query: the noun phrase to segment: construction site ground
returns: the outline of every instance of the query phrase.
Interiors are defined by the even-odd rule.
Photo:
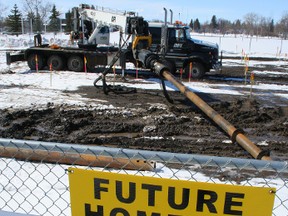
[[[197,154],[229,157],[252,158],[252,156],[236,143],[232,143],[227,135],[200,110],[180,93],[176,91],[168,92],[174,103],[169,103],[164,96],[162,90],[137,89],[136,93],[122,94],[117,94],[110,92],[107,96],[102,89],[96,89],[93,85],[80,87],[80,89],[66,92],[79,94],[83,97],[108,101],[115,109],[99,109],[89,106],[65,105],[67,104],[57,105],[49,102],[45,108],[17,109],[3,109],[0,113],[0,137],[66,143],[72,143],[114,147],[172,152],[177,153]],[[247,137],[264,150],[270,150],[273,160],[288,160],[288,102],[287,98],[271,96],[268,89],[264,90],[253,89],[252,94],[247,93],[242,95],[195,93],[199,96],[234,126],[245,131]],[[211,72],[206,75],[203,80],[192,80],[192,82],[202,82],[224,84],[243,85],[243,65],[238,65],[229,66],[229,59],[226,59],[222,72]],[[288,65],[265,64],[254,68],[250,67],[250,71],[271,71],[267,74],[257,75],[256,83],[274,83],[279,85],[288,83]],[[119,74],[114,82],[122,84],[123,80]],[[135,78],[128,76],[124,78],[128,80]],[[279,95],[288,93],[280,90]],[[282,73],[273,75],[273,71]],[[246,85],[249,90],[250,81]]]

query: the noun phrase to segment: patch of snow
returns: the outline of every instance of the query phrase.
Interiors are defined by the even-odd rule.
[[[269,146],[269,144],[267,140],[263,140],[265,141],[258,142],[257,145],[260,146]]]
[[[230,140],[223,140],[222,143],[228,144],[232,144],[232,141]]]
[[[153,136],[155,137],[149,136],[151,137],[147,136],[142,137],[145,139],[154,140],[163,140],[164,138],[165,137],[161,137]]]

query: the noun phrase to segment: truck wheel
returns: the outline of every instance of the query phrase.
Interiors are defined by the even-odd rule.
[[[69,70],[72,71],[79,72],[83,71],[84,63],[82,58],[78,56],[71,56],[68,60],[67,65]]]
[[[36,70],[36,54],[31,54],[30,56],[29,54],[27,61],[28,65],[31,70]],[[37,53],[38,69],[39,70],[41,70],[44,66],[44,60],[42,56],[38,54]]]
[[[62,57],[58,55],[53,55],[49,57],[47,63],[49,68],[51,64],[52,67],[52,70],[56,70],[58,71],[63,69],[64,67],[64,61]]]
[[[193,62],[192,65],[191,77],[195,79],[199,79],[203,77],[205,73],[205,71],[204,67],[201,63],[197,62]],[[188,78],[189,78],[190,66],[190,64],[188,64],[185,68],[185,77]]]

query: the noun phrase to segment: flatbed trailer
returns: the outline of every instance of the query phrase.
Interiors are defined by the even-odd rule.
[[[27,49],[14,54],[10,52],[6,52],[6,61],[8,65],[14,62],[19,61],[27,61],[28,66],[32,70],[41,70],[45,68],[55,70],[66,70],[78,72],[84,71],[85,66],[88,71],[94,72],[99,67],[108,65],[115,56],[119,54],[119,48],[115,47],[101,47],[92,49],[88,49],[75,47],[62,47],[55,45],[48,46],[48,44],[35,47],[31,47]],[[122,49],[120,58],[114,65],[125,66],[127,50]]]

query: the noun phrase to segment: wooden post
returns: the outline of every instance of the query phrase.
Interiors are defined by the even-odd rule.
[[[190,62],[189,67],[189,83],[191,81],[192,73],[192,69],[193,67],[192,62]]]
[[[250,85],[251,83],[250,90],[250,98],[252,98],[252,90],[253,86],[255,83],[255,77],[253,72],[251,72],[250,79]]]
[[[84,58],[84,72],[87,73],[87,59],[85,55]]]
[[[52,64],[51,62],[49,66],[50,74],[50,86],[52,86]]]
[[[245,86],[247,83],[247,75],[249,62],[249,58],[247,54],[245,57],[245,61],[244,59],[245,63],[244,68],[244,72]]]
[[[39,68],[38,61],[38,57],[36,53],[35,57],[36,71],[38,74],[38,66]]]

